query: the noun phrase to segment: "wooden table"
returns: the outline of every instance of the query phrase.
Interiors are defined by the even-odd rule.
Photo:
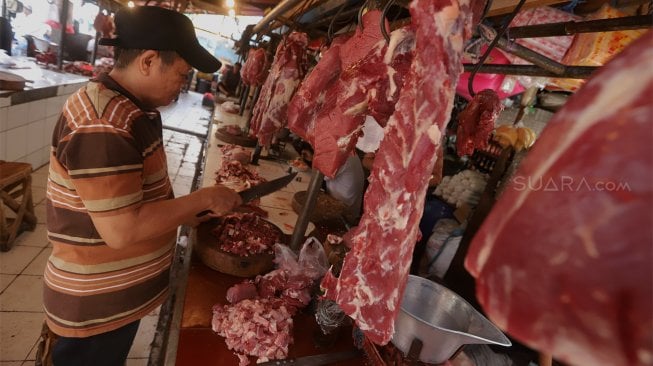
[[[176,353],[176,365],[185,366],[216,365],[226,366],[238,365],[238,359],[234,352],[228,349],[223,338],[211,330],[212,308],[215,304],[227,304],[226,292],[229,287],[245,279],[221,273],[206,266],[194,255],[189,268]],[[305,308],[293,317],[293,335],[294,343],[290,345],[288,358],[354,350],[351,334],[351,328],[344,329],[339,333],[335,344],[327,348],[318,348],[313,338],[321,333],[313,315]],[[297,192],[306,189],[310,180],[310,172],[299,173],[298,178],[283,189],[262,198],[260,206],[269,213],[268,220],[278,226],[287,235],[292,234],[297,217],[291,206],[292,197]],[[214,184],[214,172],[222,165],[222,154],[219,148],[223,143],[212,132],[209,136],[204,173],[201,186],[210,186]],[[261,160],[258,166],[251,165],[247,168],[255,170],[266,179],[274,179],[286,174],[287,164]],[[364,359],[360,357],[331,365],[364,365]],[[240,124],[244,123],[244,119],[233,116],[228,123]],[[311,232],[316,228],[312,222],[306,232]],[[255,365],[256,358],[250,357],[251,365]],[[226,121],[230,116],[221,116]],[[214,131],[218,126],[212,125]]]
[[[176,365],[184,366],[207,365],[218,365],[225,366],[238,365],[238,359],[232,350],[227,349],[224,338],[213,332],[211,328],[212,308],[214,304],[227,304],[226,297],[226,292],[229,287],[244,280],[243,279],[218,272],[207,267],[198,260],[194,258],[190,269],[187,287],[177,353]],[[294,343],[290,345],[288,359],[292,358],[311,355],[354,350],[350,328],[345,328],[339,333],[335,344],[327,348],[320,348],[315,344],[314,337],[321,333],[313,315],[305,309],[294,316],[293,337]],[[347,366],[361,365],[365,362],[363,356],[350,360],[331,364],[334,365]],[[256,359],[251,357],[251,364],[255,365]]]

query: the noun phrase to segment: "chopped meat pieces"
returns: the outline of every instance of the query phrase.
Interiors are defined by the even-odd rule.
[[[240,355],[249,355],[258,357],[261,362],[272,359],[285,359],[288,354],[288,347],[292,340],[291,334],[293,325],[292,315],[286,307],[283,300],[275,298],[261,298],[257,299],[246,299],[232,305],[215,305],[213,309],[212,330],[223,337],[228,348],[236,352],[242,364],[246,365],[248,361],[246,357]]]
[[[245,190],[261,183],[266,182],[266,180],[254,171],[247,169],[239,160],[233,160],[229,161],[224,161],[221,169],[216,172],[216,184],[221,184],[238,192]]]
[[[266,252],[272,253],[274,244],[278,243],[281,237],[281,230],[269,222],[252,213],[247,214],[234,214],[222,217],[218,226],[212,230],[212,234],[217,237],[217,242],[221,250],[242,256],[246,256],[258,254]]]

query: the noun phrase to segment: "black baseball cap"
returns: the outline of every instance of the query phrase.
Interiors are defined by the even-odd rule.
[[[103,38],[99,40],[100,45],[114,46],[126,49],[144,49],[166,51],[175,51],[189,64],[202,72],[211,73],[216,71],[221,67],[221,63],[205,49],[198,42],[193,24],[189,18],[181,13],[155,6],[141,6],[143,7],[123,8],[115,16],[116,38]]]

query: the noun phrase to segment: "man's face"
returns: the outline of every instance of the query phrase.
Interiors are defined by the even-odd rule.
[[[156,59],[150,79],[152,87],[148,97],[148,103],[152,107],[159,107],[168,105],[174,101],[187,81],[187,79],[191,66],[185,60],[180,57],[176,57],[174,63],[170,65],[165,65],[160,58]]]

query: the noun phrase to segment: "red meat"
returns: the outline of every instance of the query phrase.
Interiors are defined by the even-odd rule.
[[[246,85],[255,86],[259,86],[264,83],[268,75],[269,70],[267,56],[265,50],[261,48],[249,50],[247,59],[241,70],[241,78]]]
[[[345,257],[340,277],[336,279],[329,271],[322,283],[327,298],[335,300],[346,314],[352,317],[370,340],[378,344],[387,344],[394,332],[394,322],[405,285],[419,228],[425,194],[443,131],[451,113],[456,83],[462,70],[461,59],[464,41],[471,35],[471,14],[469,1],[443,0],[415,0],[409,5],[415,33],[415,54],[395,111],[387,124],[385,137],[380,146],[370,179],[370,185],[365,195],[364,212],[359,225],[347,234],[353,248]]]
[[[287,125],[287,107],[304,75],[306,64],[306,57],[305,48],[308,43],[308,37],[305,33],[293,32],[282,40],[277,49],[271,71],[262,87],[259,99],[254,109],[251,124],[251,134],[257,137],[260,145],[269,147],[275,134]]]
[[[495,122],[500,113],[504,108],[496,92],[490,89],[485,89],[475,95],[463,111],[459,114],[459,118],[456,143],[458,156],[472,155],[475,149],[482,149],[486,148],[494,127]]]
[[[653,236],[653,169],[652,120],[653,70],[649,64],[653,56],[653,32],[648,32],[601,69],[581,88],[551,120],[473,240],[466,259],[466,267],[476,279],[476,296],[491,320],[515,338],[566,363],[577,365],[651,365],[653,361]]]

